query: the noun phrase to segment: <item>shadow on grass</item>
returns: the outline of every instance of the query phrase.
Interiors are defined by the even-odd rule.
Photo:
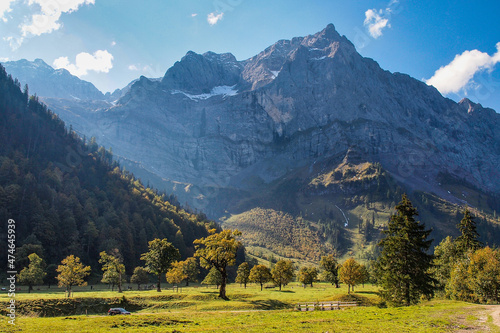
[[[357,291],[356,289],[355,293],[362,294],[367,294],[378,295],[378,292],[376,291]]]
[[[274,292],[281,293],[295,293],[295,291],[287,290],[280,290],[282,291],[278,290],[274,290]]]
[[[270,300],[260,300],[252,301],[249,303],[253,305],[255,309],[264,310],[271,310],[288,309],[292,306],[288,303],[277,300],[273,300],[269,299]]]

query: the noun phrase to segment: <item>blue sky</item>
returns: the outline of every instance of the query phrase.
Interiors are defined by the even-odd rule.
[[[458,101],[464,96],[500,112],[500,43],[500,7],[496,1],[421,1],[391,0],[387,1],[283,0],[21,0],[0,0],[0,61],[41,58],[54,67],[64,67],[81,78],[93,83],[104,92],[120,88],[139,76],[160,77],[189,50],[201,53],[208,51],[233,53],[239,61],[253,56],[278,40],[316,33],[332,22],[340,33],[350,39],[363,56],[373,58],[385,69],[405,73],[434,85],[446,96]]]

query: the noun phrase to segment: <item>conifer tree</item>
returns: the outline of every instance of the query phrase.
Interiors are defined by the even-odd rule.
[[[207,275],[201,283],[202,284],[212,285],[216,285],[216,286],[218,289],[222,282],[222,276],[219,270],[218,270],[214,267],[212,267]]]
[[[382,288],[381,295],[388,303],[399,306],[403,305],[407,306],[417,303],[422,295],[429,297],[433,296],[433,279],[428,271],[431,266],[432,256],[426,253],[433,241],[427,239],[432,230],[425,230],[425,225],[415,220],[414,216],[418,215],[417,209],[412,204],[406,195],[403,195],[402,200],[396,207],[396,214],[391,216],[387,230],[384,231],[385,237],[379,244],[383,249],[377,262],[378,282]]]
[[[476,226],[476,222],[474,221],[473,217],[468,209],[465,209],[463,213],[464,215],[461,221],[458,225],[461,234],[456,240],[458,250],[465,254],[470,251],[473,252],[482,247],[482,243],[478,240],[479,236]]]

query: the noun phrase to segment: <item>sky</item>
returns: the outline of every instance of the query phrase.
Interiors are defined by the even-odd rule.
[[[190,50],[199,53],[210,51],[219,53],[232,52],[238,60],[248,59],[279,40],[314,34],[333,22],[339,33],[351,40],[360,54],[373,59],[384,69],[394,72],[402,72],[436,87],[443,95],[457,101],[464,97],[500,112],[500,10],[497,1],[478,1],[392,0],[386,1],[286,0],[35,0],[0,0],[0,62],[40,58],[55,68],[65,68],[82,79],[91,82],[104,93],[122,87],[142,75],[152,78],[162,77],[168,68],[178,61]]]

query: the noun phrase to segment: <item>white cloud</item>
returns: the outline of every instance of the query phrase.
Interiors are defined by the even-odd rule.
[[[3,40],[9,43],[10,48],[15,51],[16,50],[20,47],[24,39],[23,37],[19,37],[9,36],[7,37],[3,37]]]
[[[497,52],[491,56],[486,53],[476,50],[466,51],[459,55],[456,55],[453,61],[449,64],[438,69],[435,73],[426,83],[435,87],[443,94],[452,93],[456,93],[467,86],[471,81],[475,74],[484,70],[491,69],[498,63],[500,62],[500,42],[496,44]]]
[[[9,58],[7,57],[0,57],[0,62],[5,62],[9,61]]]
[[[136,65],[132,64],[133,65],[129,65],[128,68],[129,70],[134,71],[138,71],[139,69]]]
[[[207,15],[207,21],[210,25],[214,25],[218,23],[218,21],[222,19],[224,14],[223,12],[217,14],[214,12]]]
[[[29,34],[31,35],[38,36],[45,33],[49,33],[60,28],[62,23],[58,23],[62,13],[70,13],[76,11],[82,5],[95,4],[95,0],[28,0],[29,5],[40,5],[40,13],[32,15],[31,24],[25,24],[21,26],[22,36],[24,37]]]
[[[8,20],[5,16],[5,14],[10,12],[13,10],[10,8],[10,4],[17,0],[1,0],[0,3],[0,18],[3,22],[7,22]]]
[[[368,27],[368,30],[371,36],[376,39],[382,35],[382,30],[387,27],[390,27],[389,19],[384,17],[386,13],[391,13],[390,7],[385,10],[379,10],[378,12],[374,9],[370,9],[365,12],[365,16],[364,25]]]
[[[192,12],[191,17],[195,17],[199,14],[196,13],[193,13]]]
[[[116,46],[117,42],[116,44],[116,41],[112,41],[111,44],[111,46]]]
[[[89,71],[101,72],[108,73],[113,66],[112,62],[113,56],[106,50],[98,50],[92,55],[88,53],[84,52],[80,53],[76,56],[76,60],[74,64],[70,63],[68,57],[61,57],[56,59],[53,63],[54,67],[58,69],[63,68],[67,69],[70,73],[76,76],[82,76],[87,75]]]

